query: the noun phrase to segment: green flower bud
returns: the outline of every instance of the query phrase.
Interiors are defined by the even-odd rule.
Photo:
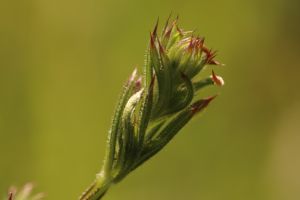
[[[208,105],[216,96],[195,100],[196,93],[202,88],[211,85],[215,85],[220,86],[224,84],[223,79],[212,71],[211,76],[201,80],[196,80],[197,75],[208,65],[221,65],[215,60],[216,52],[208,49],[204,44],[204,38],[200,37],[194,37],[190,31],[184,31],[178,27],[177,19],[170,23],[168,20],[160,35],[158,33],[158,22],[150,35],[149,47],[146,53],[145,59],[144,72],[142,78],[137,76],[137,70],[135,70],[125,85],[112,121],[112,126],[109,133],[107,147],[107,152],[102,170],[98,175],[93,185],[82,195],[81,200],[97,200],[101,198],[112,184],[119,182],[131,172],[162,149],[194,116],[208,106]]]

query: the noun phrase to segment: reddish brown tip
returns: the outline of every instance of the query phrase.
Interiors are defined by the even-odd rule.
[[[212,73],[211,78],[213,81],[215,85],[222,86],[224,85],[224,81],[222,77],[221,76],[217,76],[213,70],[212,69]]]
[[[192,51],[194,47],[194,37],[193,34],[190,38],[189,44],[187,48],[189,52],[193,52]]]
[[[156,38],[158,26],[159,21],[159,17],[156,22],[156,24],[152,33]]]
[[[204,37],[198,37],[198,41],[197,46],[198,49],[202,49],[204,45],[204,39],[205,41]]]
[[[172,15],[172,14],[171,12],[166,21],[166,23],[163,30],[163,34],[165,34],[167,29],[168,28],[170,19]]]
[[[216,56],[217,51],[213,51],[212,49],[209,49],[204,46],[203,45],[202,50],[206,55],[206,63],[209,64],[217,63],[217,62],[213,60]]]
[[[208,106],[211,101],[215,98],[216,98],[217,95],[216,95],[214,96],[213,96],[203,99],[200,100],[191,105],[191,113],[194,115],[201,111]]]
[[[178,33],[182,36],[184,35],[182,30],[176,25],[176,29]]]
[[[209,49],[203,45],[201,50],[206,54],[206,63],[212,65],[222,65],[222,66],[225,64],[222,64],[219,62],[213,59],[216,57],[217,51],[213,51],[210,49]]]
[[[151,49],[155,48],[155,38],[153,34],[154,33],[150,33],[150,47]]]
[[[170,38],[170,37],[172,30],[172,25],[165,33],[165,38]]]
[[[165,51],[159,39],[157,39],[159,46],[160,55],[161,54],[163,54],[164,56],[165,52]]]
[[[178,20],[174,20],[170,26],[166,27],[166,30],[164,32],[164,36],[165,38],[169,38],[173,29],[174,26],[178,26],[176,25],[177,21]]]

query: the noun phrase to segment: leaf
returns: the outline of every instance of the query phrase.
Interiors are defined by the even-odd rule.
[[[140,112],[139,111],[138,128],[139,147],[140,150],[142,146],[143,145],[144,139],[146,132],[147,127],[150,120],[152,108],[153,100],[153,92],[154,82],[155,78],[153,76],[152,79],[151,83],[149,87],[144,94],[142,98]]]
[[[118,134],[121,117],[126,104],[128,99],[129,99],[132,92],[133,86],[134,88],[135,83],[134,79],[136,78],[137,70],[135,69],[129,79],[127,83],[124,87],[123,91],[116,109],[114,113],[114,116],[112,121],[112,125],[108,135],[107,148],[104,165],[104,171],[108,173],[112,168],[113,165],[114,155],[115,157],[116,140]]]
[[[157,135],[154,140],[149,143],[145,148],[141,157],[136,163],[132,169],[132,170],[142,164],[147,160],[153,156],[162,149],[165,145],[169,143],[172,138],[186,125],[195,114],[203,110],[215,97],[216,96],[212,97],[211,97],[197,101],[187,108],[179,113],[179,114],[168,122]]]
[[[151,36],[151,40],[150,57],[151,67],[154,69],[158,84],[158,99],[154,110],[153,113],[154,116],[157,116],[169,100],[171,91],[172,91],[171,84],[171,80],[170,71],[168,63],[164,63],[163,62],[164,59],[167,62],[167,59],[165,54],[164,56],[162,52],[160,55],[156,46],[156,38],[151,33],[150,38]]]
[[[194,63],[194,66],[189,68],[188,72],[187,70],[186,72],[187,76],[191,78],[197,76],[195,75],[199,74],[202,69],[204,69],[206,62],[206,61],[201,59],[196,63]]]
[[[143,73],[144,81],[144,88],[148,88],[151,82],[151,81],[153,74],[153,69],[151,65],[150,58],[150,50],[149,47],[146,51],[145,56],[144,67],[143,71],[144,75]]]
[[[197,92],[201,89],[207,86],[215,84],[214,83],[214,82],[211,78],[208,78],[201,80],[193,83],[193,85],[195,92]]]
[[[116,182],[120,181],[127,173],[128,170],[136,157],[136,155],[138,148],[139,141],[137,135],[135,131],[135,127],[133,119],[134,119],[134,114],[136,107],[136,106],[140,100],[143,90],[140,90],[140,91],[134,94],[128,101],[126,105],[122,116],[121,129],[121,133],[119,136],[122,140],[122,147],[120,150],[119,155],[117,158],[118,163],[116,167],[119,171],[115,178]]]
[[[161,122],[157,122],[159,123],[157,124],[153,127],[149,129],[151,130],[148,130],[145,138],[144,145],[145,145],[155,137],[159,130],[165,123],[166,120],[162,120]]]

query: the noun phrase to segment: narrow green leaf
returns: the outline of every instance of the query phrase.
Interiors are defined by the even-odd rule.
[[[153,140],[148,144],[144,147],[143,152],[141,156],[137,162],[135,164],[132,169],[132,170],[139,166],[154,155],[166,145],[168,141],[170,141],[177,132],[190,120],[193,115],[192,114],[192,113],[189,109],[185,109],[187,110],[182,111],[179,115],[166,125],[157,135],[154,140]],[[162,135],[163,133],[164,137],[162,139]]]
[[[206,61],[202,59],[201,59],[196,63],[194,63],[194,66],[189,68],[189,70],[185,71],[186,75],[191,78],[195,77],[198,73],[199,74],[202,69],[204,69],[205,65],[206,65]]]
[[[150,56],[150,49],[148,48],[145,53],[144,67],[143,71],[144,75],[143,73],[144,81],[144,88],[148,88],[151,82],[151,81],[153,74],[153,69],[151,65]]]
[[[176,43],[182,39],[183,37],[180,32],[177,31],[176,26],[175,24],[172,28],[172,32],[170,37],[170,41],[169,39],[167,46],[167,49],[169,49],[176,45]]]
[[[168,122],[162,129],[154,139],[154,140],[147,145],[143,151],[143,152],[140,158],[135,164],[132,169],[132,170],[139,166],[158,152],[167,144],[168,144],[173,137],[187,124],[194,115],[201,111],[208,105],[210,101],[214,99],[216,97],[209,97],[211,98],[204,99],[197,101],[187,108],[181,112],[175,117]]]
[[[160,43],[158,39],[157,38],[157,42],[159,46],[160,52],[159,54],[156,47],[155,47],[154,51],[156,52],[153,56],[153,60],[155,60],[156,64],[152,66],[154,66],[155,72],[157,77],[158,85],[158,100],[155,105],[155,108],[153,112],[154,117],[158,117],[161,112],[165,106],[169,103],[171,97],[172,89],[172,72],[170,67],[170,63],[169,59]],[[152,54],[151,57],[152,59]]]
[[[112,121],[112,125],[108,135],[107,146],[107,148],[104,163],[104,167],[103,169],[105,173],[109,174],[112,168],[113,165],[114,155],[115,157],[116,140],[118,134],[121,117],[126,104],[128,99],[129,99],[132,92],[132,90],[134,86],[134,79],[136,78],[137,70],[135,69],[129,79],[127,83],[124,87],[123,91],[116,109],[114,113],[114,116]]]
[[[119,137],[123,138],[122,139],[122,149],[120,149],[120,156],[117,157],[118,162],[117,169],[119,171],[117,175],[116,176],[115,181],[118,181],[122,179],[125,174],[126,176],[127,170],[128,169],[129,169],[135,158],[136,151],[138,146],[138,139],[137,135],[135,131],[134,116],[136,106],[138,103],[140,99],[143,92],[143,90],[140,90],[140,91],[134,94],[128,101],[125,107],[122,117],[122,121],[121,123],[122,125],[121,129],[122,131]]]
[[[193,85],[195,92],[197,92],[201,89],[207,86],[215,84],[214,83],[214,82],[211,78],[208,78],[201,80],[193,83]]]
[[[144,139],[146,132],[147,127],[150,120],[152,108],[153,100],[153,96],[154,80],[155,80],[153,76],[152,79],[151,83],[149,87],[145,92],[142,98],[138,122],[138,131],[139,145],[139,149],[141,149],[142,144],[143,146]]]
[[[153,139],[156,135],[160,129],[165,123],[166,120],[163,120],[157,124],[148,131],[147,132],[145,138],[144,144],[145,144],[149,143],[147,142]]]

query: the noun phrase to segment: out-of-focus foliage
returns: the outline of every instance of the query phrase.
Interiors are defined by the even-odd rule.
[[[228,65],[217,72],[223,75],[227,83],[214,103],[200,120],[194,119],[163,151],[110,191],[107,200],[122,199],[138,200],[164,199],[249,200],[295,200],[300,198],[299,122],[300,108],[299,78],[300,68],[298,59],[300,50],[299,1],[291,0],[247,1],[243,0],[215,1],[101,1],[90,0],[82,1],[32,1],[14,1],[2,0],[0,5],[0,191],[5,197],[8,188],[12,185],[22,185],[28,181],[35,181],[38,191],[45,191],[48,199],[76,199],[100,168],[112,112],[119,94],[120,87],[134,66],[141,68],[143,61],[143,52],[146,48],[147,38],[156,18],[166,19],[171,11],[180,15],[180,24],[186,29],[198,28],[197,32],[206,38],[207,45],[219,51],[219,60]],[[203,95],[211,94],[215,89],[208,89]]]
[[[10,188],[8,194],[8,196],[2,200],[39,200],[43,199],[44,195],[43,193],[33,194],[32,189],[33,191],[33,185],[32,183],[28,183],[24,185],[22,189],[21,187],[20,191],[17,190],[17,188],[13,187]]]

